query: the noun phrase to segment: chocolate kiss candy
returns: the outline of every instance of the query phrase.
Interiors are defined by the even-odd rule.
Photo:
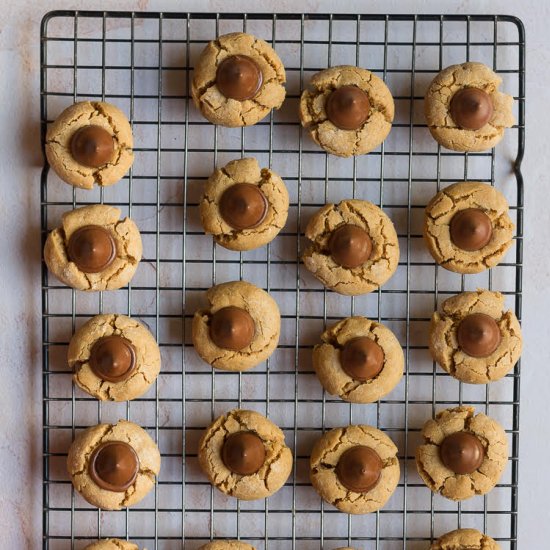
[[[252,342],[255,332],[255,324],[250,314],[245,310],[241,308],[233,306],[229,306],[219,310],[213,314],[210,323],[210,337],[215,344],[221,348],[236,351],[240,350],[248,346]]]
[[[89,475],[100,488],[115,492],[125,492],[136,480],[139,470],[139,459],[136,452],[132,446],[125,442],[119,441],[108,441],[96,448],[89,460]]]
[[[112,135],[106,130],[100,126],[94,125],[90,125],[79,128],[73,135],[70,144],[71,154],[78,163],[91,168],[98,168],[112,160],[114,152],[114,141]]]
[[[493,103],[491,97],[483,90],[476,88],[463,88],[454,94],[450,103],[450,113],[453,120],[459,127],[469,130],[479,130],[491,119],[493,112]]]
[[[351,340],[346,343],[340,353],[340,361],[343,369],[348,375],[356,380],[365,381],[376,377],[382,370],[384,363],[384,353],[381,347],[372,339],[368,337],[359,337]]]
[[[227,468],[234,473],[241,475],[250,475],[255,473],[263,466],[265,459],[265,447],[260,437],[253,433],[244,431],[231,434],[226,439],[222,448],[222,459]]]
[[[336,468],[336,474],[341,483],[349,490],[356,492],[367,492],[376,486],[380,478],[383,467],[382,461],[379,455],[372,449],[366,446],[356,446],[345,451],[338,461]]]
[[[358,130],[366,121],[370,113],[370,103],[367,94],[361,89],[355,86],[348,85],[336,89],[328,96],[325,109],[329,120],[337,127],[344,130]]]
[[[89,360],[90,366],[92,370],[98,377],[111,382],[118,382],[127,379],[135,369],[135,350],[133,346],[127,339],[117,335],[112,335],[103,337],[97,340],[92,347]]]
[[[440,458],[445,466],[457,474],[470,474],[477,470],[481,465],[485,456],[485,451],[480,439],[471,433],[464,431],[452,433],[444,439],[440,446]]]
[[[474,313],[464,317],[458,326],[457,331],[457,338],[460,348],[467,354],[475,358],[486,357],[490,356],[498,347],[502,338],[499,326],[493,318],[488,315],[481,313]]]
[[[73,233],[69,239],[67,246],[67,253],[71,261],[75,263],[76,267],[81,271],[85,273],[97,273],[103,271],[113,262],[116,257],[116,245],[110,231],[99,225],[89,225],[80,228]]]
[[[332,234],[329,241],[329,248],[331,256],[336,263],[347,268],[354,268],[359,266],[366,262],[370,257],[372,252],[372,242],[368,233],[360,227],[350,224],[346,224],[337,228]]]
[[[225,58],[218,66],[216,74],[216,84],[219,90],[225,97],[239,101],[251,99],[256,96],[262,86],[263,78],[263,74],[257,63],[250,57],[243,55],[234,55]]]
[[[231,186],[225,190],[220,199],[219,207],[220,213],[225,222],[235,229],[239,230],[253,228],[261,224],[264,219],[267,212],[267,200],[264,194],[257,185],[242,183],[238,183]]]
[[[476,208],[467,208],[456,213],[451,220],[450,227],[450,234],[452,242],[459,248],[466,251],[476,251],[481,249],[487,245],[491,239],[493,230],[491,221],[489,217],[483,210]]]

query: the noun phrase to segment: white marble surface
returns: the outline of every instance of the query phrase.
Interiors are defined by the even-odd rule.
[[[39,177],[41,158],[39,144],[39,22],[46,10],[61,8],[139,10],[249,10],[252,4],[257,11],[322,11],[416,13],[511,13],[524,19],[527,35],[527,149],[524,163],[526,216],[525,223],[524,320],[525,349],[523,357],[520,458],[519,548],[545,548],[550,537],[550,508],[547,501],[548,483],[547,463],[550,452],[550,430],[546,414],[547,398],[550,381],[546,347],[550,336],[548,313],[550,309],[550,256],[547,233],[550,226],[550,213],[547,186],[550,163],[547,135],[550,120],[547,100],[550,83],[548,21],[550,17],[550,3],[545,0],[482,0],[457,2],[388,0],[384,1],[277,0],[258,2],[223,0],[192,0],[180,2],[138,0],[94,1],[15,0],[3,3],[0,15],[0,65],[2,72],[0,122],[0,179],[1,183],[0,216],[3,237],[0,243],[0,365],[1,372],[0,399],[2,420],[0,428],[0,548],[37,548],[41,547],[41,391],[40,368]]]

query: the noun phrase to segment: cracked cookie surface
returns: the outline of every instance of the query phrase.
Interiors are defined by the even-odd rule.
[[[400,468],[397,456],[397,447],[389,437],[379,430],[371,426],[365,425],[351,425],[346,427],[333,429],[324,434],[316,443],[313,448],[310,459],[310,478],[313,486],[322,498],[343,512],[351,514],[363,514],[375,511],[383,507],[394,491],[398,484],[400,473]],[[370,491],[362,493],[352,491],[346,488],[340,481],[336,473],[336,467],[341,456],[349,449],[356,446],[366,446],[371,448],[379,455],[383,465],[379,481]]]
[[[114,105],[103,102],[84,101],[76,103],[64,110],[49,128],[46,135],[45,150],[49,164],[63,181],[79,188],[92,189],[95,183],[101,186],[109,186],[119,181],[125,174],[134,161],[132,129],[124,113]],[[71,153],[71,140],[76,131],[88,125],[99,126],[105,130],[113,137],[114,147],[113,160],[97,168],[82,165],[74,159]]]
[[[482,413],[475,414],[474,407],[463,406],[444,410],[437,413],[435,419],[429,419],[421,430],[425,442],[416,449],[416,462],[418,473],[430,490],[454,501],[467,499],[473,496],[486,494],[497,484],[507,463],[508,457],[508,442],[504,430],[498,422]],[[483,446],[485,452],[483,461],[477,470],[470,474],[457,474],[445,466],[440,457],[440,445],[446,437],[454,433],[463,431],[475,434]]]
[[[200,546],[198,550],[255,550],[255,548],[249,544],[245,543],[241,541],[233,540],[220,540],[218,541],[214,541],[201,546]]]
[[[366,154],[380,145],[386,138],[390,131],[394,117],[394,100],[384,81],[368,70],[353,66],[336,66],[316,73],[311,79],[310,88],[303,91],[300,100],[300,118],[303,127],[307,129],[312,139],[328,153],[343,157]],[[341,86],[356,86],[367,94],[370,105],[370,112],[366,121],[356,130],[344,130],[338,127],[329,120],[326,111],[325,104],[330,94]]]
[[[78,290],[91,291],[118,289],[126,285],[132,278],[137,268],[142,255],[142,243],[140,233],[135,223],[129,218],[120,219],[121,211],[116,207],[98,204],[77,208],[62,215],[62,226],[54,229],[48,235],[44,249],[44,259],[48,268],[55,277],[67,285]],[[107,268],[98,273],[84,273],[68,258],[67,245],[72,234],[77,230],[88,225],[98,225],[108,230],[115,241],[116,247],[116,258]]]
[[[277,303],[267,292],[252,284],[244,281],[235,281],[214,286],[206,292],[208,307],[195,312],[192,327],[192,338],[195,349],[201,358],[215,368],[231,371],[242,371],[250,369],[267,359],[277,347],[280,333],[280,313]],[[219,310],[230,306],[234,306],[246,310],[253,319],[255,326],[255,334],[250,344],[241,350],[235,351],[218,347],[212,340],[210,336],[210,317]]]
[[[124,401],[133,399],[143,394],[155,381],[160,371],[161,359],[160,352],[155,339],[146,327],[134,319],[124,315],[112,314],[104,314],[93,317],[77,330],[71,339],[68,351],[68,363],[73,372],[73,380],[81,389],[99,400]],[[89,363],[91,349],[98,339],[114,335],[118,335],[129,341],[133,345],[135,352],[135,368],[127,379],[116,382],[103,379],[94,372]]]
[[[437,263],[448,270],[460,273],[478,273],[498,264],[513,242],[514,226],[508,214],[509,206],[504,196],[495,188],[487,184],[472,181],[455,183],[438,192],[430,201],[427,206],[425,212],[423,233],[425,241],[431,254]],[[491,219],[492,233],[489,242],[479,250],[468,251],[460,248],[453,243],[450,232],[450,226],[452,218],[460,211],[474,208],[482,211]]]
[[[322,385],[329,394],[337,395],[343,400],[354,403],[368,403],[376,401],[390,392],[399,382],[403,375],[404,363],[404,355],[400,344],[396,337],[388,328],[381,324],[363,317],[356,316],[343,319],[328,329],[320,336],[323,343],[315,346],[313,352],[313,367]],[[340,357],[343,346],[349,341],[361,337],[368,337],[375,341],[382,349],[384,353],[384,362],[381,372],[375,377],[365,381],[357,380],[348,375],[342,367]]]
[[[286,446],[283,431],[264,416],[254,411],[235,409],[219,417],[207,428],[200,441],[198,454],[200,466],[212,484],[223,493],[236,498],[246,500],[252,500],[268,497],[280,489],[289,477],[292,469],[292,451]],[[262,440],[265,448],[265,459],[263,465],[256,473],[249,475],[240,475],[234,473],[226,467],[222,459],[222,449],[226,438],[230,435],[242,431],[252,432]]]
[[[267,168],[261,169],[256,159],[252,158],[244,158],[229,162],[225,167],[216,170],[209,178],[205,186],[203,195],[200,202],[200,212],[202,224],[206,233],[212,234],[215,241],[222,246],[228,249],[241,251],[254,249],[264,245],[273,240],[284,226],[287,219],[289,204],[289,198],[287,189],[282,179],[274,172]],[[222,195],[227,189],[237,183],[245,183],[258,186],[268,202],[267,211],[263,220],[258,226],[246,229],[235,229],[226,222],[221,215],[219,207],[219,202]]]
[[[475,529],[467,528],[450,531],[439,538],[430,546],[430,550],[502,550],[493,538]]]
[[[86,546],[83,550],[139,550],[138,545],[133,543],[129,541],[118,539],[111,538],[97,541]]]
[[[502,139],[506,128],[514,125],[515,121],[512,113],[513,97],[497,90],[503,80],[487,66],[478,62],[468,62],[447,67],[435,77],[428,88],[425,97],[425,115],[428,127],[435,140],[448,149],[465,152],[484,151],[493,147]],[[482,90],[490,96],[493,106],[493,113],[488,122],[478,130],[470,130],[459,127],[453,120],[450,114],[450,106],[451,100],[455,93],[465,88],[477,88]]]
[[[95,506],[108,510],[116,510],[133,505],[142,500],[155,484],[155,479],[159,472],[161,460],[158,448],[155,443],[143,428],[129,421],[120,420],[115,424],[99,424],[88,428],[76,436],[69,449],[67,460],[67,469],[75,490],[79,492],[86,501]],[[139,471],[133,484],[124,492],[116,492],[107,490],[100,487],[93,481],[88,471],[90,457],[96,448],[107,441],[121,441],[129,444],[139,456]]]
[[[306,228],[305,235],[312,242],[303,253],[302,258],[305,267],[328,288],[345,295],[356,295],[371,292],[377,289],[391,277],[397,268],[399,259],[399,246],[396,231],[390,218],[377,206],[367,201],[352,199],[335,204],[327,204],[312,216]],[[363,264],[354,268],[348,268],[337,264],[331,256],[328,247],[332,231],[345,224],[352,224],[360,227],[368,233],[372,242],[372,252],[369,259]]]
[[[433,314],[430,326],[430,351],[435,361],[447,372],[457,379],[467,383],[482,384],[498,380],[504,376],[513,369],[521,354],[522,344],[522,337],[519,321],[513,312],[504,310],[504,297],[501,293],[480,289],[472,292],[465,292],[451,297],[444,301],[441,307],[441,311]],[[457,337],[457,328],[462,319],[471,313],[482,313],[491,317],[496,321],[501,333],[501,339],[500,343],[493,353],[487,357],[472,357],[460,349]]]
[[[273,109],[278,109],[284,101],[286,76],[283,64],[273,48],[265,41],[246,33],[237,32],[220,36],[215,40],[211,41],[202,52],[195,66],[191,92],[195,104],[205,118],[214,124],[232,127],[247,126],[255,124],[262,119]],[[235,55],[243,55],[249,57],[256,63],[262,74],[262,84],[257,94],[252,98],[241,101],[225,97],[216,84],[216,74],[219,64],[226,58]]]

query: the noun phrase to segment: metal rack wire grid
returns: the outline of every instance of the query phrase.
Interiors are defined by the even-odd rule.
[[[197,548],[208,539],[240,538],[260,549],[333,549],[339,545],[373,549],[427,549],[432,539],[458,526],[478,528],[498,540],[503,549],[517,549],[519,366],[500,382],[485,386],[462,385],[433,364],[426,346],[429,318],[442,299],[463,290],[484,287],[502,290],[508,304],[521,319],[523,200],[520,166],[524,141],[524,31],[520,20],[506,16],[386,15],[211,14],[56,11],[45,15],[41,30],[41,106],[42,142],[48,124],[73,101],[92,99],[110,101],[126,111],[135,132],[135,163],[126,178],[111,187],[86,192],[62,183],[46,165],[41,178],[41,225],[43,242],[64,211],[97,201],[115,205],[137,222],[143,237],[144,257],[130,286],[114,292],[92,293],[76,292],[56,282],[43,266],[42,284],[43,354],[43,548],[52,549],[81,548],[96,538],[117,536],[154,549]],[[383,207],[396,225],[402,250],[398,271],[380,291],[352,299],[324,289],[300,264],[304,227],[312,212],[324,204],[352,197],[368,199]],[[280,55],[287,71],[287,98],[282,108],[251,128],[237,129],[217,127],[202,119],[188,95],[194,62],[206,43],[219,34],[243,30],[269,41]],[[360,158],[342,159],[326,155],[302,132],[297,115],[298,96],[314,72],[340,63],[368,67],[385,80],[396,99],[396,119],[389,137],[379,149]],[[421,425],[437,411],[462,402],[499,419],[509,435],[511,455],[506,472],[493,492],[458,504],[432,494],[419,479],[413,463]],[[467,178],[495,184],[508,198],[517,230],[515,245],[498,267],[479,275],[463,277],[435,266],[422,241],[423,207],[438,189]],[[203,429],[216,416],[236,406],[258,410],[281,426],[294,453],[294,472],[284,487],[267,501],[238,502],[213,490],[197,466],[197,442]],[[65,468],[67,449],[76,432],[98,422],[112,422],[125,417],[147,428],[162,452],[162,468],[156,488],[137,506],[118,512],[98,511],[72,490]],[[67,343],[75,329],[98,312],[119,312],[142,319],[159,341],[163,363],[157,383],[142,398],[126,403],[101,403],[74,388],[66,362]],[[383,429],[398,444],[402,473],[398,488],[384,509],[367,516],[350,517],[323,503],[308,482],[308,460],[312,445],[324,430],[350,423],[367,423]],[[242,156],[253,156],[282,175],[292,201],[286,227],[269,246],[242,254],[217,247],[202,231],[196,208],[204,181],[215,167]],[[268,290],[281,306],[282,328],[279,348],[265,364],[245,373],[215,372],[199,360],[190,342],[190,321],[210,285],[243,278]],[[429,82],[445,65],[476,59],[492,67],[503,79],[502,89],[514,95],[517,122],[494,151],[463,155],[440,148],[428,133],[423,116],[423,96]],[[355,312],[389,325],[400,339],[406,356],[406,372],[400,385],[379,403],[352,406],[324,393],[311,368],[311,349],[326,325]]]

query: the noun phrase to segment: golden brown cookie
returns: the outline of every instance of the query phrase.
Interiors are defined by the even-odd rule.
[[[310,87],[302,92],[300,103],[300,118],[303,127],[307,129],[312,139],[329,153],[343,157],[366,154],[380,145],[389,134],[394,117],[394,100],[384,81],[368,70],[353,66],[336,66],[317,73],[311,78]]]
[[[364,200],[351,199],[335,204],[327,204],[314,214],[308,223],[305,234],[312,243],[307,247],[302,256],[305,267],[327,287],[341,294],[350,295],[364,294],[376,290],[390,278],[397,268],[399,257],[399,246],[396,231],[389,217],[376,205]]]
[[[201,54],[196,64],[191,92],[195,104],[205,118],[214,124],[231,127],[249,126],[255,124],[262,119],[273,109],[278,109],[284,101],[286,76],[283,64],[273,48],[264,41],[250,34],[238,32],[220,36],[208,44]]]
[[[124,113],[111,103],[83,101],[74,104],[63,111],[49,128],[46,135],[45,152],[50,165],[62,180],[76,187],[92,190],[94,182],[101,186],[109,186],[119,181],[125,174],[133,163],[133,139],[131,127]]]
[[[127,284],[134,275],[142,255],[142,243],[140,233],[135,223],[128,217],[120,219],[121,212],[118,208],[101,204],[98,204],[75,209],[62,215],[62,226],[51,231],[47,238],[44,250],[44,259],[48,268],[57,279],[71,287],[80,290],[91,291],[119,289]]]
[[[460,273],[478,273],[498,264],[513,242],[514,226],[508,214],[509,207],[505,197],[496,189],[490,185],[478,182],[460,182],[449,186],[437,193],[426,206],[424,221],[424,238],[430,252],[437,263],[448,270]]]
[[[498,380],[512,370],[521,355],[522,345],[522,337],[519,321],[512,311],[505,311],[504,296],[498,292],[478,289],[474,292],[463,292],[444,301],[440,311],[433,314],[430,327],[430,351],[435,361],[447,372],[457,379],[467,383],[482,384]]]
[[[425,442],[416,449],[416,462],[418,473],[430,490],[440,493],[445,497],[456,501],[488,493],[498,482],[507,463],[508,457],[508,442],[504,430],[498,422],[482,413],[475,414],[474,407],[463,406],[440,411],[435,418],[427,421],[421,431]]]
[[[402,378],[404,366],[404,356],[400,343],[392,332],[384,325],[360,316],[354,316],[342,320],[326,330],[321,336],[322,343],[315,346],[313,350],[313,367],[324,389],[332,395],[338,395],[341,399],[354,403],[370,403],[378,400],[392,391]]]
[[[282,179],[274,172],[267,168],[261,169],[255,158],[244,158],[229,162],[226,166],[215,171],[208,179],[200,203],[200,211],[202,224],[206,233],[212,234],[216,242],[227,249],[241,251],[255,249],[272,241],[284,226],[287,219],[289,203],[288,191]]]
[[[262,415],[253,411],[235,409],[219,417],[207,428],[200,441],[198,454],[200,466],[212,484],[225,494],[239,499],[250,500],[268,497],[277,491],[284,485],[292,470],[292,451],[286,446],[283,431]]]
[[[277,347],[280,333],[280,313],[276,302],[268,293],[252,284],[244,281],[236,281],[217,285],[209,289],[206,294],[208,306],[195,312],[192,327],[192,338],[195,349],[202,359],[215,368],[232,371],[242,371],[250,369],[267,359]]]
[[[502,139],[506,128],[513,126],[515,122],[512,112],[513,97],[497,91],[503,80],[488,67],[478,62],[468,62],[447,67],[435,77],[428,88],[425,98],[425,114],[428,127],[435,140],[448,149],[467,152],[484,151],[493,147]]]
[[[352,425],[344,428],[333,429],[324,434],[316,443],[312,451],[310,461],[310,477],[313,486],[322,498],[343,512],[351,514],[363,514],[375,511],[383,507],[396,488],[399,480],[400,470],[396,446],[388,436],[376,428],[366,425]]]
[[[499,550],[502,548],[491,537],[475,529],[458,529],[447,533],[442,536],[430,546],[430,550]]]
[[[134,319],[121,314],[104,314],[93,317],[77,330],[71,339],[68,351],[68,365],[74,371],[73,380],[81,389],[99,400],[124,401],[133,399],[143,394],[155,381],[160,371],[161,359],[159,348],[153,336],[146,327]]]
[[[84,550],[139,550],[138,545],[125,540],[110,538],[112,539],[104,539],[90,544],[85,547]]]
[[[201,546],[198,550],[255,550],[255,548],[248,544],[241,541],[233,540],[220,540],[218,541],[214,541]]]
[[[67,469],[75,489],[92,505],[109,510],[116,510],[133,505],[142,500],[155,485],[155,477],[159,474],[161,458],[158,447],[144,429],[130,421],[120,420],[115,424],[99,424],[91,427],[78,434],[69,448],[67,460]]]

